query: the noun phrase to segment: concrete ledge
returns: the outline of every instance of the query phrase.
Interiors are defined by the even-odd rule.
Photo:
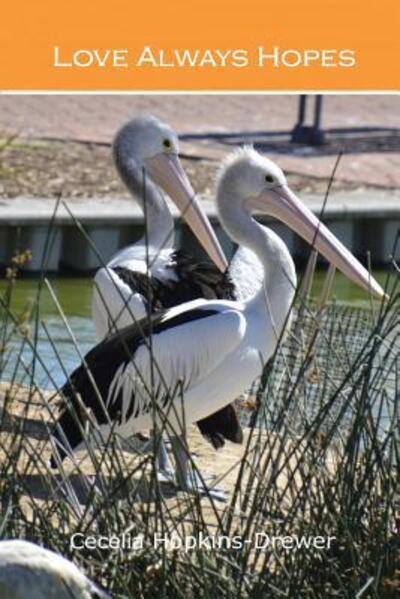
[[[324,215],[327,220],[344,220],[355,217],[364,218],[400,218],[400,192],[381,190],[358,191],[348,192],[333,192],[327,202]],[[83,224],[100,225],[116,225],[139,224],[143,222],[143,215],[134,200],[124,199],[118,199],[90,198],[65,200],[74,216]],[[22,198],[0,199],[0,226],[19,226],[47,224],[52,217],[55,206],[55,199]],[[313,212],[320,214],[324,201],[324,197],[299,193],[300,197]],[[55,220],[58,225],[71,225],[73,221],[64,206],[60,205]],[[201,200],[208,216],[212,220],[218,220],[216,209],[214,201],[206,198]],[[171,209],[175,218],[180,218],[174,204],[170,203]],[[266,223],[270,219],[264,217]]]
[[[332,194],[327,204],[323,219],[335,235],[356,255],[364,257],[369,250],[373,265],[389,262],[397,232],[400,227],[400,193],[384,191],[358,191],[348,193],[340,192]],[[140,238],[143,228],[143,215],[133,200],[94,199],[72,200],[66,203],[75,217],[82,225],[105,263],[119,249]],[[40,270],[45,242],[56,203],[54,199],[21,199],[0,200],[0,265],[8,265],[16,249],[31,249],[34,258],[23,269],[34,272]],[[101,262],[88,241],[74,225],[74,220],[61,204],[55,219],[52,248],[47,261],[47,270],[57,271],[66,269],[86,273],[98,268]],[[284,240],[295,259],[301,261],[309,256],[309,246],[288,228],[277,221],[264,216],[260,220],[271,227]],[[171,202],[171,209],[177,222],[175,244],[198,257],[202,256],[201,249],[186,226],[181,221],[175,206]],[[214,201],[203,199],[203,206],[214,227],[228,258],[232,257],[235,247],[220,226]],[[305,194],[302,199],[315,214],[320,215],[323,204],[323,198]],[[400,243],[395,257],[400,260]]]

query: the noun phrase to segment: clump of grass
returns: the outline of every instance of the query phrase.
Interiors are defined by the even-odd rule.
[[[3,138],[0,138],[0,175],[5,175],[10,173],[13,169],[6,168],[2,162],[2,154],[8,149],[13,146],[15,140],[16,140],[18,136],[17,132],[12,134],[9,134]]]
[[[31,335],[18,336],[19,344],[7,342],[17,334],[20,317],[11,310],[12,293],[19,280],[11,276],[8,288],[0,300],[0,337],[3,349],[0,376],[7,372],[8,384],[1,384],[0,439],[0,537],[32,539],[70,558],[117,597],[219,598],[223,597],[394,598],[399,586],[399,497],[398,493],[399,449],[399,278],[387,283],[391,302],[362,311],[323,302],[316,305],[299,296],[291,335],[281,342],[254,391],[256,409],[248,422],[244,451],[226,504],[215,503],[211,495],[202,499],[165,488],[157,479],[154,451],[128,453],[115,432],[105,444],[96,441],[96,424],[88,412],[84,433],[87,450],[54,472],[47,467],[51,449],[49,434],[57,420],[58,393],[45,391],[46,383],[39,379],[39,368],[53,388],[57,387],[39,346],[39,331],[43,331],[64,375],[68,375],[61,348],[42,319],[39,305],[47,288],[79,356],[81,351],[56,296],[45,276],[45,266],[51,247],[53,217],[42,258],[43,270],[30,323]],[[137,548],[75,547],[70,543],[75,534],[87,537],[143,538],[143,545]],[[331,540],[324,548],[310,547],[286,548],[279,539],[308,539],[319,537]],[[190,538],[211,540],[186,551],[178,546]],[[153,544],[158,534],[176,540],[176,548]],[[265,546],[256,546],[257,535],[271,539]],[[239,549],[232,545],[233,538],[243,542]],[[95,476],[96,486],[88,476]]]
[[[2,366],[12,360],[12,374],[1,387],[2,399],[0,418],[0,529],[2,538],[29,538],[65,555],[81,565],[89,576],[106,586],[117,597],[271,597],[355,597],[394,598],[399,587],[399,501],[398,490],[399,454],[399,291],[397,279],[390,283],[390,302],[367,311],[344,308],[333,303],[322,308],[309,302],[298,304],[292,334],[280,344],[256,390],[258,408],[249,425],[242,459],[226,504],[174,492],[158,483],[153,452],[134,454],[125,451],[115,433],[106,444],[95,443],[55,473],[47,465],[50,450],[49,433],[55,424],[58,396],[37,382],[38,363],[46,373],[46,364],[37,347],[37,332],[42,326],[39,301],[45,287],[44,279],[38,282],[37,310],[33,310],[31,327],[33,335],[20,338],[20,348],[3,357]],[[75,548],[70,543],[72,535],[143,538],[143,546],[137,549]],[[321,537],[332,540],[323,550],[314,547],[286,548],[278,541],[261,548],[254,545],[258,535],[269,535],[269,539]],[[1,299],[0,335],[3,342],[15,334],[19,316],[10,309],[14,282]],[[215,546],[208,544],[185,551],[177,547],[191,537],[217,539]],[[157,534],[177,539],[175,549],[152,543]],[[62,349],[49,337],[63,371]],[[229,545],[234,538],[247,542],[238,550]],[[88,415],[86,435],[97,428]],[[88,477],[89,473],[95,476],[97,488]],[[23,351],[28,345],[30,359]]]

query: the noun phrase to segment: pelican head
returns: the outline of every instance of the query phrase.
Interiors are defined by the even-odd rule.
[[[319,251],[325,258],[354,282],[371,293],[378,298],[385,297],[385,293],[379,284],[352,254],[306,206],[289,188],[284,174],[280,168],[270,160],[262,156],[251,148],[245,148],[229,156],[219,177],[219,192],[223,189],[225,193],[218,193],[219,209],[223,217],[231,212],[264,213],[279,220],[288,226]],[[230,199],[233,205],[228,206]]]
[[[118,169],[128,186],[132,186],[132,173],[142,182],[142,170],[173,200],[185,220],[212,260],[221,271],[225,271],[227,264],[226,258],[215,234],[202,208],[184,171],[179,158],[179,147],[177,135],[168,125],[151,116],[143,116],[132,120],[123,126],[114,138],[113,149],[114,159]]]
[[[146,163],[151,158],[160,154],[166,153],[178,155],[179,151],[178,137],[170,126],[162,122],[155,117],[150,115],[144,115],[131,120],[121,127],[117,133],[114,140],[113,147],[114,155],[117,160],[119,156],[125,155],[134,160],[139,167],[143,168],[147,167]]]

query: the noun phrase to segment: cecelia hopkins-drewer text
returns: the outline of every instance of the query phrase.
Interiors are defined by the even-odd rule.
[[[176,550],[187,551],[199,549],[209,550],[220,549],[228,549],[239,550],[247,546],[260,550],[288,551],[309,550],[329,550],[336,537],[332,536],[325,537],[321,535],[270,535],[262,531],[249,538],[238,535],[233,536],[219,535],[206,535],[202,533],[198,535],[188,535],[183,537],[175,533],[168,535],[161,533],[156,533],[151,537],[147,539],[142,534],[134,535],[127,533],[120,536],[114,535],[109,536],[103,535],[86,535],[82,533],[74,533],[70,539],[70,548],[78,550],[87,549],[103,549],[121,551],[139,551],[150,545],[157,549],[163,547],[168,550]]]

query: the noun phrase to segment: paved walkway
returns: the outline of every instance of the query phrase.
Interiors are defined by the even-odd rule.
[[[327,132],[327,144],[319,149],[290,144],[289,134],[296,120],[298,98],[293,95],[84,95],[0,96],[0,131],[18,132],[23,136],[56,138],[109,143],[116,129],[127,119],[141,112],[154,113],[172,124],[182,137],[182,151],[187,154],[219,159],[232,147],[245,142],[255,142],[257,147],[276,160],[286,170],[318,177],[329,177],[339,151],[345,151],[337,174],[338,179],[367,186],[400,187],[400,96],[360,95],[351,96],[341,95],[325,96],[322,125]]]

